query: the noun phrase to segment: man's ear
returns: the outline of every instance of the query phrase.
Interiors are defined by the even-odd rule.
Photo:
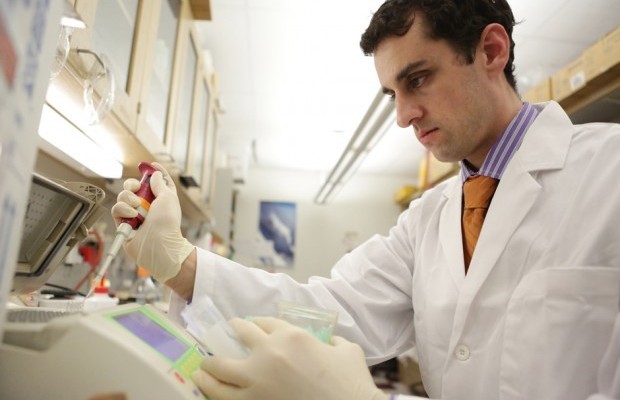
[[[484,66],[491,76],[502,74],[505,67],[508,62],[510,54],[510,39],[503,26],[497,23],[493,23],[486,26],[481,35],[478,48],[479,56],[482,56],[484,61]]]

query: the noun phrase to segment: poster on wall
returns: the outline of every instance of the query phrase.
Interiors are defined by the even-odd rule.
[[[259,235],[266,245],[260,247],[260,252],[258,255],[258,260],[260,264],[266,267],[278,267],[291,268],[294,264],[296,232],[296,203],[284,202],[260,201],[259,224]]]

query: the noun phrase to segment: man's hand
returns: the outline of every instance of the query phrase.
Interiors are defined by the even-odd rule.
[[[336,336],[332,338],[332,345],[325,344],[300,328],[275,318],[255,318],[252,322],[236,319],[230,322],[251,353],[247,359],[236,359],[214,356],[205,358],[201,365],[202,370],[194,372],[193,378],[201,390],[212,400],[253,400],[257,399],[284,400],[379,400],[388,399],[388,395],[382,392],[375,386],[365,361],[363,352],[359,346]]]
[[[183,262],[194,250],[194,246],[185,239],[180,231],[181,219],[181,210],[174,182],[166,170],[158,163],[151,164],[158,170],[151,176],[150,183],[152,192],[155,196],[144,222],[132,238],[126,241],[124,248],[129,257],[135,261],[137,265],[149,270],[155,279],[164,282],[177,275]],[[137,179],[129,179],[124,182],[124,190],[119,193],[116,204],[112,208],[111,213],[118,227],[121,218],[134,218],[137,214],[136,208],[140,205],[140,200],[135,194],[141,185]]]

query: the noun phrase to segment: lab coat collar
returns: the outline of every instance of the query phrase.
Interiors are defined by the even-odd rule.
[[[536,104],[535,107],[542,107],[542,110],[530,127],[524,138],[520,148],[516,152],[514,157],[519,160],[519,165],[525,170],[529,172],[562,168],[565,163],[568,151],[573,135],[575,129],[570,119],[558,103],[551,101],[551,102]]]
[[[536,171],[559,169],[564,166],[574,128],[569,118],[556,102],[543,103],[544,108],[530,127],[519,149],[512,158],[501,179],[488,212],[480,237],[469,268],[467,279],[465,279],[461,233],[460,229],[462,184],[459,179],[455,179],[444,189],[443,194],[446,198],[446,205],[442,212],[439,231],[441,243],[447,258],[452,278],[460,289],[454,324],[456,330],[463,328],[471,302],[493,269],[512,235],[534,204],[543,189],[532,173]],[[455,347],[462,333],[455,331],[450,344]]]
[[[493,268],[513,233],[534,204],[542,188],[532,173],[536,171],[559,169],[564,166],[574,128],[568,116],[556,102],[548,102],[536,106],[544,107],[527,132],[520,147],[506,168],[496,191],[470,265],[467,280],[465,280],[462,239],[460,227],[461,211],[462,183],[457,178],[443,190],[443,195],[446,199],[446,205],[442,212],[439,230],[440,240],[448,262],[451,275],[456,285],[461,288],[460,293],[459,307],[467,307]],[[456,313],[464,317],[465,313]]]

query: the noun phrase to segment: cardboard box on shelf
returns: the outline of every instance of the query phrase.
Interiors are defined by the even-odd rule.
[[[528,90],[523,96],[523,100],[533,103],[545,102],[552,99],[552,87],[551,78],[547,77],[537,84]]]
[[[603,37],[585,51],[582,56],[585,64],[584,69],[587,83],[612,68],[620,64],[620,28],[618,28]]]
[[[586,85],[586,78],[584,66],[585,66],[584,60],[582,55],[555,73],[552,77],[551,87],[554,100],[559,101],[564,99],[573,93]]]
[[[602,39],[603,53],[603,63],[608,67],[606,68],[611,68],[619,64],[620,64],[620,28],[617,29],[609,33]]]
[[[582,56],[584,63],[584,70],[585,76],[587,81],[590,81],[606,71],[608,68],[604,60],[605,56],[603,39],[601,39],[583,52]]]

